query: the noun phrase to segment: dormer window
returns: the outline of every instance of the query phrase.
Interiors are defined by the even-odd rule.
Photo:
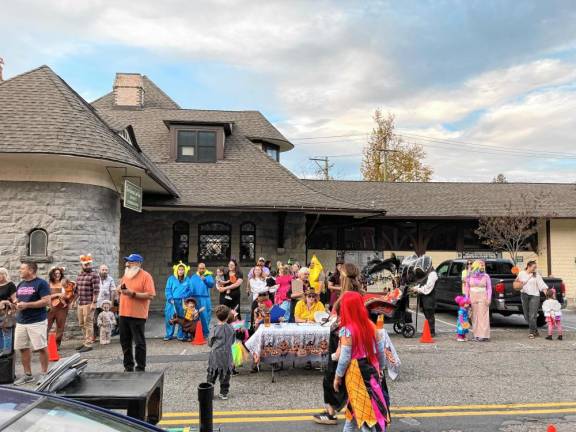
[[[193,127],[182,126],[178,125],[172,127],[174,139],[173,142],[173,154],[176,162],[188,162],[213,163],[219,160],[223,159],[224,147],[224,134],[223,130],[218,128],[204,127],[197,126]]]
[[[216,162],[217,158],[217,136],[216,132],[210,131],[186,130],[177,130],[177,161],[182,162]]]
[[[276,161],[279,162],[280,151],[278,146],[273,144],[265,143],[263,143],[262,146],[263,151],[270,157]]]

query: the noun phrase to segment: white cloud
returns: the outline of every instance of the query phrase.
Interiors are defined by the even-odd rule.
[[[508,148],[544,148],[576,153],[571,137],[574,129],[574,100],[576,28],[573,9],[534,2],[524,8],[501,6],[496,17],[493,8],[470,4],[390,2],[363,2],[291,0],[209,1],[167,0],[161,4],[154,0],[127,1],[109,0],[23,0],[3,6],[0,21],[8,40],[6,51],[7,71],[21,72],[42,63],[90,50],[95,44],[144,49],[168,61],[219,62],[250,73],[271,89],[270,99],[275,101],[282,131],[290,137],[367,134],[372,127],[371,113],[378,107],[397,114],[397,126],[422,135],[494,144]],[[464,154],[455,147],[428,144],[428,160],[435,169],[437,179],[487,179],[501,171],[516,179],[569,178],[551,163],[530,164],[530,160],[474,153]],[[364,139],[360,136],[297,148],[301,155],[360,153]],[[348,176],[359,157],[335,160],[340,168],[345,165]],[[448,130],[446,123],[456,123],[456,130]],[[82,93],[92,95],[89,88]],[[241,89],[248,95],[251,89]]]

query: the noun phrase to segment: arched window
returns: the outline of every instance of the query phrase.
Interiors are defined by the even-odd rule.
[[[241,224],[240,231],[240,260],[243,262],[249,262],[253,263],[255,260],[256,232],[256,228],[254,223],[250,222],[245,222]]]
[[[190,228],[188,223],[184,221],[179,221],[173,224],[173,234],[172,255],[172,259],[173,263],[177,263],[181,260],[184,264],[188,262],[189,252],[189,238]]]
[[[198,260],[210,263],[215,263],[228,261],[231,256],[230,252],[231,248],[231,228],[229,224],[218,222],[207,222],[198,226],[199,234]]]
[[[48,235],[46,231],[42,229],[34,229],[29,233],[28,252],[28,256],[45,257],[48,255]]]

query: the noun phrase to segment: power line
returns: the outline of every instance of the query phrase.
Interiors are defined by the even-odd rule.
[[[409,142],[414,142],[419,144],[423,141],[426,146],[447,147],[457,147],[461,150],[491,154],[514,155],[518,157],[536,157],[552,159],[576,159],[576,154],[572,153],[552,152],[549,151],[545,152],[538,150],[505,148],[500,146],[475,143],[467,141],[437,138],[423,135],[408,133],[394,134],[404,139]],[[298,146],[324,144],[335,144],[340,141],[319,141],[315,142],[298,144]],[[358,142],[363,140],[360,138],[352,138],[345,141]],[[350,134],[349,137],[355,137],[359,134]],[[359,154],[350,154],[350,158]],[[336,155],[336,157],[345,157],[342,155]],[[318,138],[330,138],[327,136]],[[331,136],[334,137],[339,137],[343,136]],[[311,139],[311,136],[306,139]]]

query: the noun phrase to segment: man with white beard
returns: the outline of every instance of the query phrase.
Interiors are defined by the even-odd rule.
[[[121,281],[119,289],[120,298],[119,311],[119,319],[120,341],[123,351],[125,372],[145,371],[146,363],[146,352],[145,325],[148,315],[150,301],[155,297],[155,288],[152,276],[141,268],[143,260],[142,256],[138,254],[132,254],[124,258],[126,265],[124,276]],[[135,346],[135,354],[133,350],[133,342]]]

